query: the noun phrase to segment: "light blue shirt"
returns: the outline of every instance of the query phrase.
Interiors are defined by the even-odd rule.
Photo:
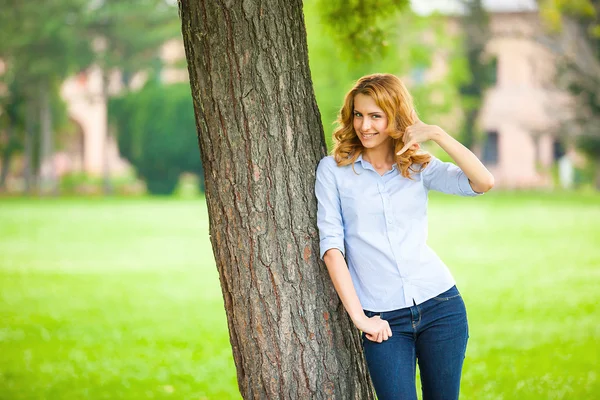
[[[402,176],[396,164],[382,176],[360,155],[354,164],[355,173],[350,165],[338,167],[332,155],[324,157],[317,166],[315,190],[318,206],[317,220],[320,239],[320,256],[322,260],[327,249],[338,248],[345,257],[353,283],[363,309],[379,312],[384,312],[419,304],[451,288],[456,283],[448,268],[427,244],[427,206],[429,190],[464,196],[476,196],[464,172],[455,164],[442,162],[434,156],[423,171],[412,174],[412,180]]]

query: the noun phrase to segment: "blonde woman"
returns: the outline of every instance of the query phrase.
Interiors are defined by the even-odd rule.
[[[473,153],[437,126],[421,122],[414,111],[412,98],[400,79],[391,74],[375,74],[361,78],[347,94],[338,119],[339,127],[335,130],[333,154],[322,159],[318,165],[315,189],[318,205],[318,224],[320,239],[320,255],[326,264],[335,288],[345,308],[355,325],[362,333],[363,349],[371,377],[379,400],[417,399],[415,372],[417,361],[419,365],[424,400],[445,400],[458,399],[462,367],[468,339],[468,326],[465,306],[451,274],[447,267],[427,244],[427,198],[429,189],[464,196],[475,196],[492,189],[494,178]],[[429,140],[436,142],[457,164],[445,163],[419,149],[420,144]]]

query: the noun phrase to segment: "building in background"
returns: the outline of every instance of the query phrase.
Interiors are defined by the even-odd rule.
[[[481,159],[491,170],[500,186],[517,188],[526,187],[549,186],[553,184],[551,171],[566,152],[560,137],[559,125],[566,115],[564,110],[568,108],[569,96],[565,93],[557,90],[553,83],[556,72],[555,56],[543,41],[539,40],[544,34],[538,13],[534,11],[508,11],[491,13],[490,25],[493,37],[488,44],[487,51],[496,58],[496,81],[494,86],[487,91],[480,115],[480,125],[485,134],[480,153]]]
[[[77,133],[72,139],[73,143],[61,151],[57,152],[54,159],[56,170],[59,176],[69,172],[82,172],[94,175],[101,175],[103,171],[103,147],[105,143],[105,135],[107,123],[107,99],[102,93],[101,71],[97,68],[91,68],[65,80],[61,88],[61,95],[66,103],[70,120],[75,124]],[[187,81],[187,70],[176,65],[186,58],[181,40],[170,40],[163,45],[160,54],[163,65],[160,73],[161,81],[167,83]],[[112,175],[120,175],[129,169],[129,164],[124,159],[120,158],[115,137],[112,134],[107,143],[109,163]],[[121,74],[117,72],[110,76],[108,95],[117,95],[123,88]],[[147,78],[144,74],[138,74],[131,79],[130,87],[134,90],[141,87]]]

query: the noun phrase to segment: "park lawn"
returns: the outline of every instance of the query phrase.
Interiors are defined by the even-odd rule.
[[[0,199],[0,399],[239,399],[221,293],[208,233],[208,219],[204,200],[151,199]],[[474,200],[434,194],[430,201],[429,243],[452,270],[467,305],[470,327],[470,338],[464,370],[461,399],[599,399],[598,359],[600,334],[600,194],[491,193]]]

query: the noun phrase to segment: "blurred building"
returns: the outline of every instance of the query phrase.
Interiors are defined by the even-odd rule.
[[[124,160],[120,158],[114,135],[109,135],[108,141],[105,140],[107,125],[107,96],[116,95],[123,89],[123,79],[119,72],[113,73],[109,78],[109,88],[107,94],[103,94],[101,72],[99,68],[89,68],[89,69],[67,79],[61,87],[61,94],[67,105],[69,117],[76,127],[76,135],[72,138],[72,142],[64,149],[56,153],[54,160],[56,171],[59,176],[65,173],[74,171],[88,173],[94,175],[101,175],[104,167],[104,157],[106,157],[111,173],[117,175],[121,174],[129,168],[129,164]],[[185,57],[183,46],[180,40],[170,40],[163,45],[160,54],[163,66],[160,73],[161,80],[166,83],[179,82],[187,80],[187,69],[178,65]],[[142,74],[137,74],[130,79],[129,87],[134,90],[141,87],[146,80],[146,76]],[[107,145],[107,152],[102,151]]]
[[[482,160],[490,169],[494,175],[499,186],[519,188],[552,185],[552,169],[565,154],[558,127],[566,114],[564,110],[568,107],[569,96],[555,88],[554,84],[556,60],[554,54],[540,38],[544,36],[538,11],[505,11],[492,13],[490,21],[492,40],[488,43],[487,52],[496,58],[496,83],[486,94],[480,117],[480,126],[486,133],[479,152]]]
[[[485,135],[474,150],[496,178],[496,187],[511,188],[549,187],[554,185],[553,178],[559,165],[567,169],[578,157],[573,149],[564,149],[559,126],[568,114],[569,95],[556,89],[554,82],[556,75],[556,56],[550,47],[552,43],[545,34],[534,0],[483,0],[490,17],[490,27],[492,36],[485,49],[489,57],[495,60],[495,83],[485,96],[478,123]],[[461,28],[460,16],[461,10],[460,3],[450,0],[414,1],[413,8],[418,12],[425,14],[436,10],[448,16],[448,34],[459,35]],[[435,55],[432,67],[425,74],[424,80],[442,79],[449,69],[447,55]],[[562,174],[562,179],[567,179],[573,175]]]

